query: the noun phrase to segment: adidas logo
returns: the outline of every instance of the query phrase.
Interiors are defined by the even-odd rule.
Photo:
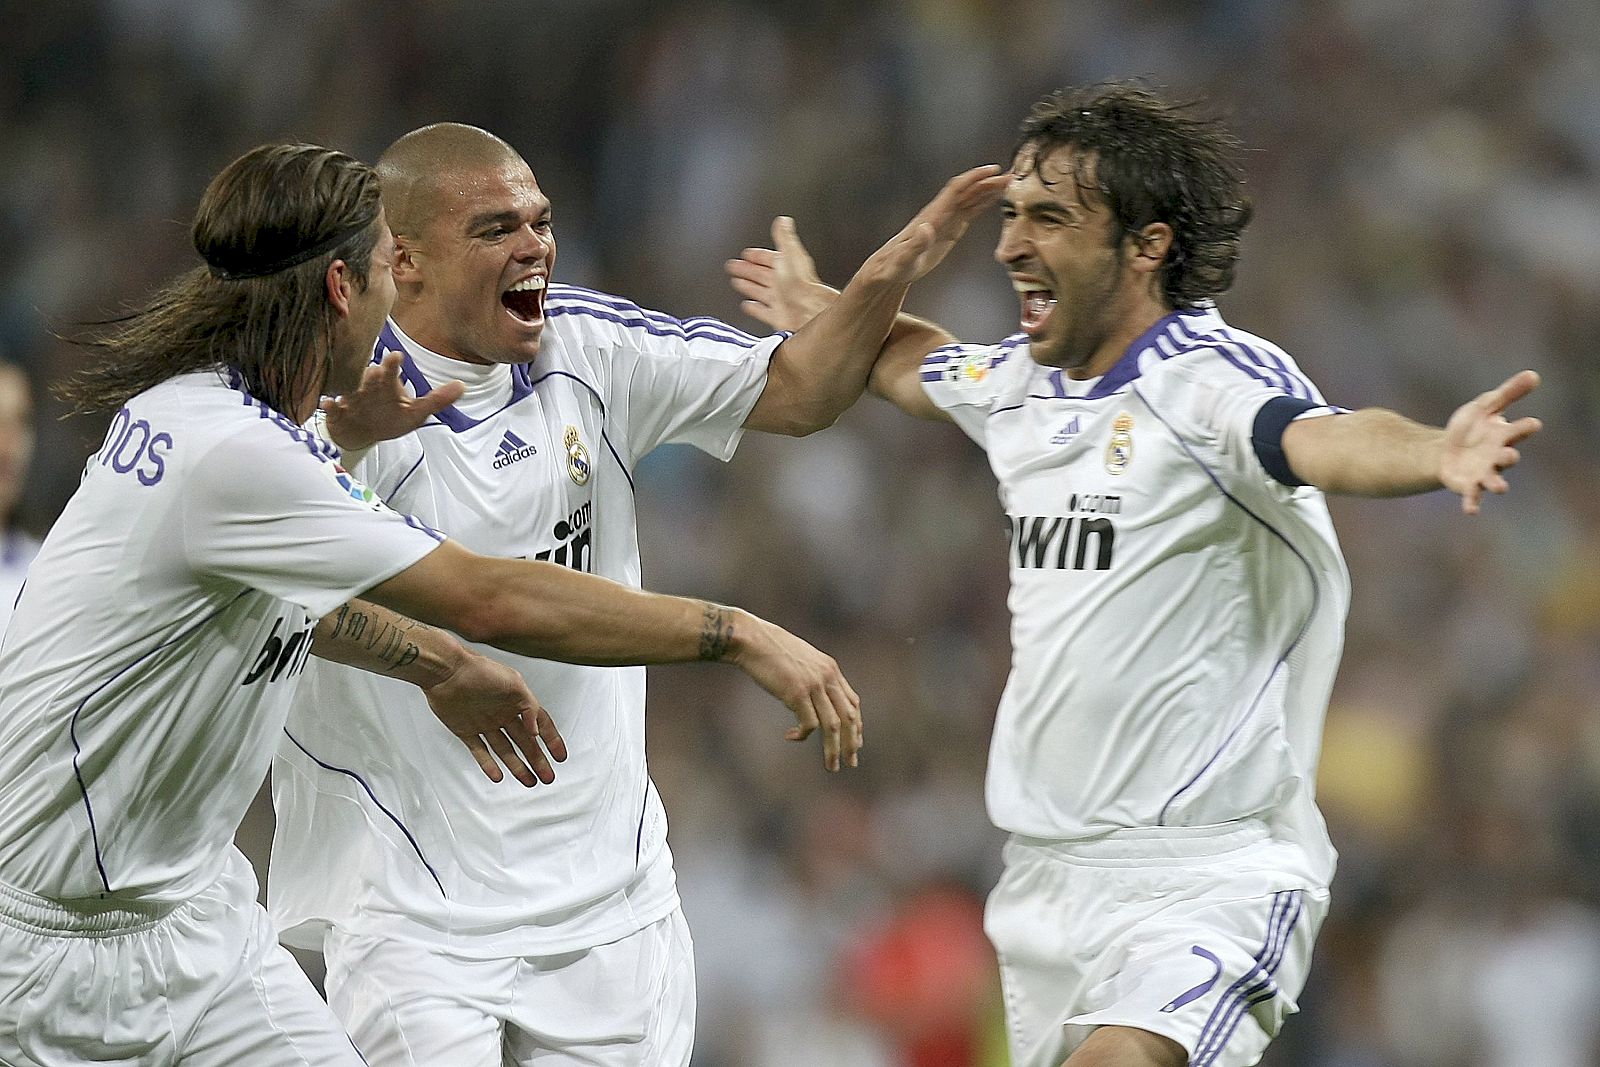
[[[1050,440],[1050,444],[1060,445],[1069,443],[1081,433],[1081,427],[1080,416],[1075,414],[1065,425],[1058,430]]]
[[[508,429],[496,452],[496,457],[492,464],[495,469],[503,468],[522,459],[536,455],[537,451],[536,447],[528,444]]]

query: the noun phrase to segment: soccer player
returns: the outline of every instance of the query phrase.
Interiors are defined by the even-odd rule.
[[[234,161],[206,189],[191,233],[204,262],[100,340],[107,357],[78,382],[72,393],[83,408],[117,408],[104,442],[35,561],[0,654],[0,1061],[14,1067],[92,1063],[211,1065],[359,1065],[361,1058],[271,931],[247,864],[230,840],[276,749],[308,651],[390,674],[424,690],[434,714],[497,778],[501,762],[526,784],[553,779],[547,756],[563,757],[562,740],[517,673],[410,619],[442,625],[530,656],[608,664],[714,659],[735,663],[794,711],[802,734],[821,724],[834,757],[853,754],[858,701],[832,660],[780,629],[735,609],[651,594],[549,562],[486,558],[389,509],[337,466],[335,452],[302,427],[323,393],[355,390],[393,301],[392,246],[373,169],[337,152],[306,145],[266,145]],[[853,314],[876,312],[884,332],[932,237],[922,229],[897,236],[857,274]],[[495,820],[525,797],[499,793],[462,818]],[[457,747],[435,751],[429,775],[471,765]],[[360,772],[330,764],[325,772],[348,780]],[[373,819],[389,815],[375,796]]]
[[[26,372],[18,365],[0,356],[0,634],[4,630],[22,586],[29,564],[39,548],[39,542],[15,524],[15,512],[33,455],[35,435],[31,386]]]
[[[1538,384],[1526,371],[1459,408],[1442,430],[1376,408],[1352,412],[1330,405],[1281,348],[1225,323],[1212,300],[1230,285],[1249,211],[1231,135],[1213,121],[1134,86],[1116,83],[1053,94],[1033,109],[1014,153],[996,254],[1019,297],[1021,330],[996,345],[961,344],[934,325],[902,317],[872,373],[871,389],[914,416],[954,422],[987,451],[1007,517],[1014,663],[994,725],[986,792],[991,819],[1012,834],[985,921],[1000,958],[1011,1052],[1016,1067],[1207,1067],[1255,1064],[1301,991],[1336,859],[1312,795],[1322,722],[1341,647],[1349,585],[1323,493],[1393,496],[1448,488],[1475,514],[1484,492],[1502,493],[1520,441],[1539,429],[1536,418],[1507,421],[1502,412]],[[793,231],[778,229],[778,250],[751,249],[728,267],[749,311],[772,326],[793,327],[830,299]]]
[[[517,655],[503,656],[561,718],[571,756],[557,784],[507,808],[475,776],[445,767],[424,706],[403,684],[330,666],[309,670],[272,775],[277,824],[269,877],[269,905],[287,943],[325,951],[328,999],[373,1067],[555,1063],[673,1065],[689,1062],[695,1002],[691,945],[676,891],[662,804],[646,770],[644,669],[606,670]],[[860,392],[899,305],[900,293],[869,303],[851,292],[795,336],[758,339],[710,318],[676,319],[610,295],[553,282],[557,248],[550,204],[526,162],[504,141],[474,127],[441,123],[402,136],[379,160],[385,207],[395,233],[397,301],[364,390],[329,406],[329,431],[346,450],[389,437],[384,398],[429,397],[445,382],[463,380],[466,392],[408,436],[377,442],[353,469],[389,503],[486,555],[542,559],[632,585],[640,583],[633,468],[656,445],[678,440],[727,459],[746,428],[801,435],[829,424]],[[1006,181],[995,166],[958,176],[908,228],[932,242],[917,271],[930,269]]]

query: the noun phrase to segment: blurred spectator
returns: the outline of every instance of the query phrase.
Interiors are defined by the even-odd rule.
[[[34,451],[35,437],[32,388],[26,372],[19,366],[0,357],[0,633],[4,629],[21,590],[28,566],[41,543],[18,526],[18,509]]]

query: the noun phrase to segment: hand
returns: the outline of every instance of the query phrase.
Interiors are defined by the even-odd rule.
[[[401,381],[402,356],[398,351],[388,350],[380,363],[368,367],[357,390],[349,395],[324,398],[319,406],[326,416],[329,437],[344,451],[361,451],[380,441],[401,437],[417,429],[429,418],[461,398],[466,387],[459,381],[443,383],[421,398],[411,395]]]
[[[1527,416],[1511,423],[1502,414],[1513,403],[1528,395],[1540,382],[1539,374],[1526,369],[1459,408],[1446,424],[1439,478],[1443,486],[1461,495],[1464,514],[1478,514],[1483,491],[1504,494],[1510,486],[1501,473],[1520,461],[1520,453],[1514,446],[1543,428],[1540,419]]]
[[[797,330],[827,306],[839,293],[819,280],[812,259],[799,238],[792,218],[780,215],[772,225],[773,249],[747,248],[724,265],[733,287],[744,299],[740,309],[775,330]],[[948,254],[980,211],[995,202],[1011,178],[994,164],[971,169],[949,180],[934,199],[899,233],[867,260],[860,274],[907,286],[930,271]]]
[[[942,261],[981,210],[996,202],[1011,180],[1010,174],[993,164],[974,168],[950,179],[935,197],[902,230],[868,259],[857,274],[897,285],[909,285],[929,272]]]
[[[744,312],[774,330],[796,331],[827,306],[839,293],[818,278],[812,258],[799,239],[794,220],[787,216],[779,216],[772,224],[773,249],[745,248],[738,259],[727,261],[725,265],[732,287],[745,298],[740,305]]]
[[[528,689],[522,676],[511,667],[471,651],[446,680],[422,689],[434,714],[470,750],[488,779],[497,783],[504,779],[495,755],[525,787],[554,782],[555,774],[548,758],[560,762],[568,758],[565,743],[546,711]]]
[[[854,768],[864,740],[859,697],[843,676],[835,660],[783,629],[740,610],[736,615],[734,650],[727,658],[793,711],[798,724],[784,734],[788,740],[800,742],[821,728],[825,769],[838,772],[842,762]]]

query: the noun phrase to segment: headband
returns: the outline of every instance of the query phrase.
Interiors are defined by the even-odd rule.
[[[249,265],[224,265],[202,254],[212,275],[222,280],[242,280],[268,276],[301,264],[333,250],[371,225],[372,220],[368,219],[341,230],[312,246],[264,263]]]

